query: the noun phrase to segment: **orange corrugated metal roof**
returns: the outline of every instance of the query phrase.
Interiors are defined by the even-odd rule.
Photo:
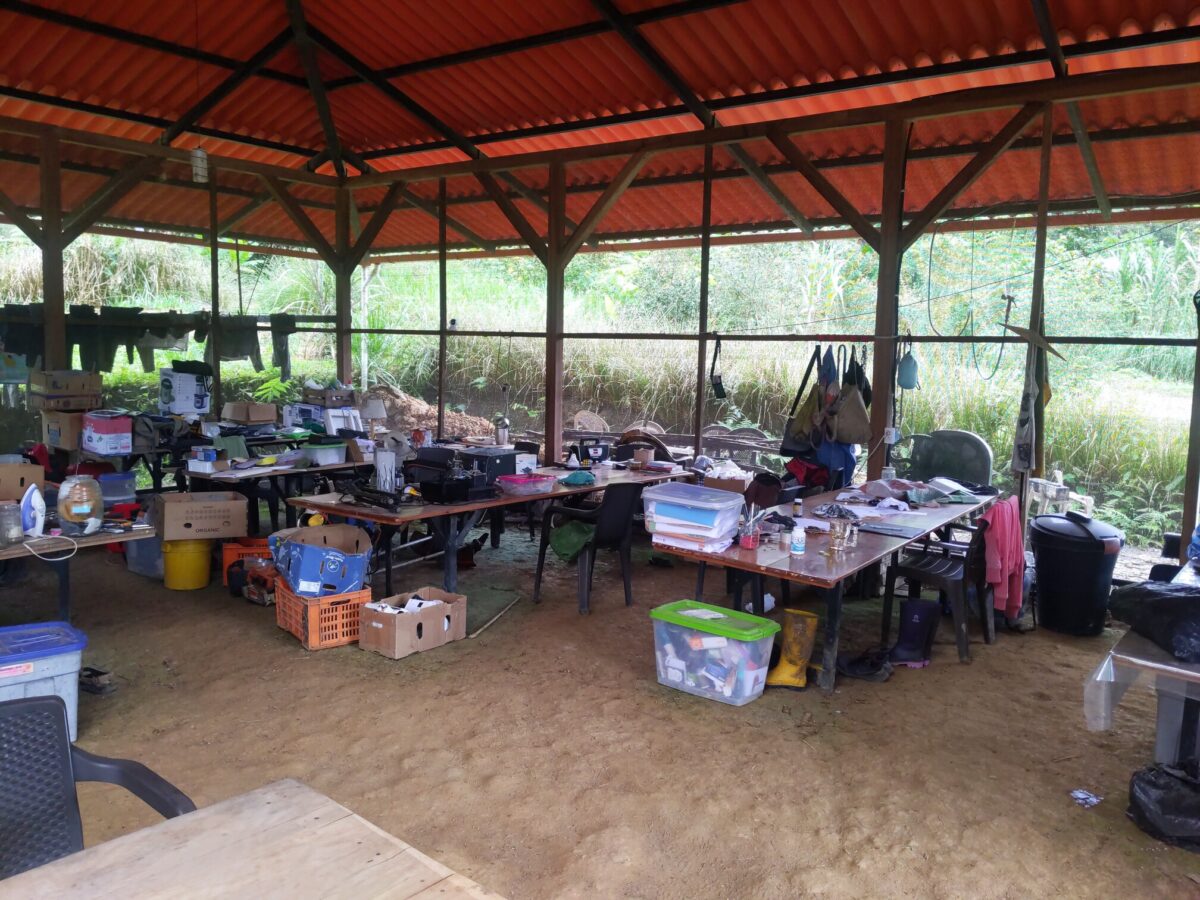
[[[303,5],[340,144],[384,172],[462,161],[464,139],[481,155],[500,156],[661,136],[702,128],[655,66],[605,23],[590,0],[307,0]],[[642,36],[725,126],[900,102],[934,94],[1052,77],[1036,20],[1026,0],[689,0],[617,0],[617,6]],[[88,0],[21,0],[0,7],[0,115],[148,143],[289,26],[286,6],[275,0],[132,0],[103,4]],[[1107,189],[1114,198],[1167,198],[1200,188],[1194,163],[1200,141],[1200,87],[1080,103]],[[214,155],[298,169],[324,149],[325,135],[295,46],[286,45],[175,141],[177,148],[203,146]],[[1049,0],[1051,16],[1073,74],[1142,66],[1200,64],[1200,4],[1195,0]],[[691,150],[655,155],[598,227],[599,236],[694,230],[700,219],[702,152]],[[1001,128],[1012,111],[919,121],[912,129],[906,206],[913,211],[929,200],[964,162],[951,148],[981,144]],[[878,212],[882,127],[859,127],[797,136],[797,143],[864,213]],[[208,221],[207,192],[188,186],[185,168],[177,165],[168,180],[141,184],[112,210],[111,219],[199,231]],[[724,149],[717,148],[713,224],[724,229],[780,226],[786,215]],[[1036,190],[1036,125],[955,203],[964,210],[1030,201]],[[490,241],[515,242],[518,234],[472,176],[449,179],[451,241],[459,239],[454,222]],[[64,204],[77,205],[129,160],[124,154],[74,146],[65,153]],[[836,214],[766,141],[745,145],[805,217],[824,222]],[[39,200],[29,144],[0,133],[0,186],[18,203],[36,210]],[[437,222],[429,213],[402,206],[374,242],[378,249],[424,248],[437,241]],[[568,166],[568,215],[578,222],[622,161],[602,158]],[[268,241],[303,242],[303,234],[274,203],[265,203],[238,221],[230,233]],[[1053,196],[1057,200],[1091,200],[1092,188],[1075,146],[1064,142],[1054,150]],[[226,218],[265,193],[254,175],[222,171],[219,211]],[[333,41],[425,111],[413,110],[357,76],[320,41]],[[332,191],[317,185],[292,185],[322,232],[332,237]],[[546,230],[545,210],[524,197],[515,201],[536,229]],[[536,191],[546,189],[545,169],[527,169],[516,176]],[[365,215],[383,192],[363,190],[356,197]],[[412,193],[434,202],[437,185],[418,181]],[[1060,113],[1054,131],[1065,142],[1071,129]],[[1115,140],[1141,128],[1144,138]]]

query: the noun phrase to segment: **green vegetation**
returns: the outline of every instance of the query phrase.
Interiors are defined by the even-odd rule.
[[[1098,514],[1149,546],[1178,521],[1195,350],[1187,347],[1061,345],[1066,362],[1051,359],[1053,398],[1047,412],[1047,458],[1075,489],[1098,498]],[[1046,315],[1049,334],[1194,338],[1196,317],[1190,298],[1200,286],[1200,224],[1056,228],[1049,236]],[[712,250],[709,326],[724,335],[856,334],[869,343],[875,295],[875,254],[858,242],[747,244]],[[497,332],[495,337],[449,337],[447,404],[489,418],[501,405],[500,384],[511,384],[511,414],[516,426],[540,429],[546,342],[507,334],[545,329],[545,275],[540,265],[527,257],[452,262],[449,267],[449,313],[459,329]],[[1028,230],[943,233],[920,240],[906,256],[902,273],[901,328],[915,335],[997,336],[1006,322],[1028,326],[1033,236]],[[690,431],[696,372],[695,345],[687,340],[591,338],[565,342],[565,411],[568,422],[581,409],[597,413],[615,429],[648,418],[671,430]],[[699,317],[699,250],[678,249],[653,252],[581,253],[567,271],[566,331],[584,333],[694,333]],[[978,432],[994,447],[999,477],[1005,477],[1024,364],[1022,344],[917,344],[922,388],[903,397],[905,433],[955,426]],[[183,309],[207,309],[208,262],[204,249],[87,236],[68,251],[67,276],[71,302]],[[779,432],[813,346],[799,336],[795,341],[724,341],[720,364],[729,398],[709,402],[704,421]],[[331,316],[334,287],[327,271],[315,261],[230,252],[222,258],[222,309]],[[421,262],[369,268],[356,276],[354,327],[437,329],[437,266]],[[365,352],[368,382],[383,382],[435,402],[438,340],[429,335],[366,335],[353,341],[357,379]],[[41,293],[37,252],[11,229],[0,229],[0,293],[8,303],[36,301]],[[273,372],[253,373],[246,363],[224,366],[228,395],[286,399],[292,389]],[[331,377],[333,343],[328,334],[298,334],[292,342],[295,375]],[[122,367],[111,380],[113,401],[137,405],[153,391],[153,377]]]

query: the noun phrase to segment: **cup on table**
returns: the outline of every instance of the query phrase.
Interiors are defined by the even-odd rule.
[[[829,550],[833,552],[843,551],[846,547],[851,524],[849,519],[843,518],[834,518],[829,520],[830,529],[829,534]]]

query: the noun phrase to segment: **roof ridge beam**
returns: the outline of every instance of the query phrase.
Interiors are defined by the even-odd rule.
[[[346,175],[340,140],[316,59],[316,45],[308,29],[301,0],[287,0],[287,9],[294,43],[301,60],[310,94],[313,100],[325,139],[330,160],[339,178],[344,179]]]

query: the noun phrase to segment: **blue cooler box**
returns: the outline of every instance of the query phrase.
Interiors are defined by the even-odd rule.
[[[65,622],[48,622],[0,628],[0,701],[54,695],[62,698],[67,708],[70,738],[73,742],[77,736],[78,682],[82,652],[88,642],[85,634]]]

